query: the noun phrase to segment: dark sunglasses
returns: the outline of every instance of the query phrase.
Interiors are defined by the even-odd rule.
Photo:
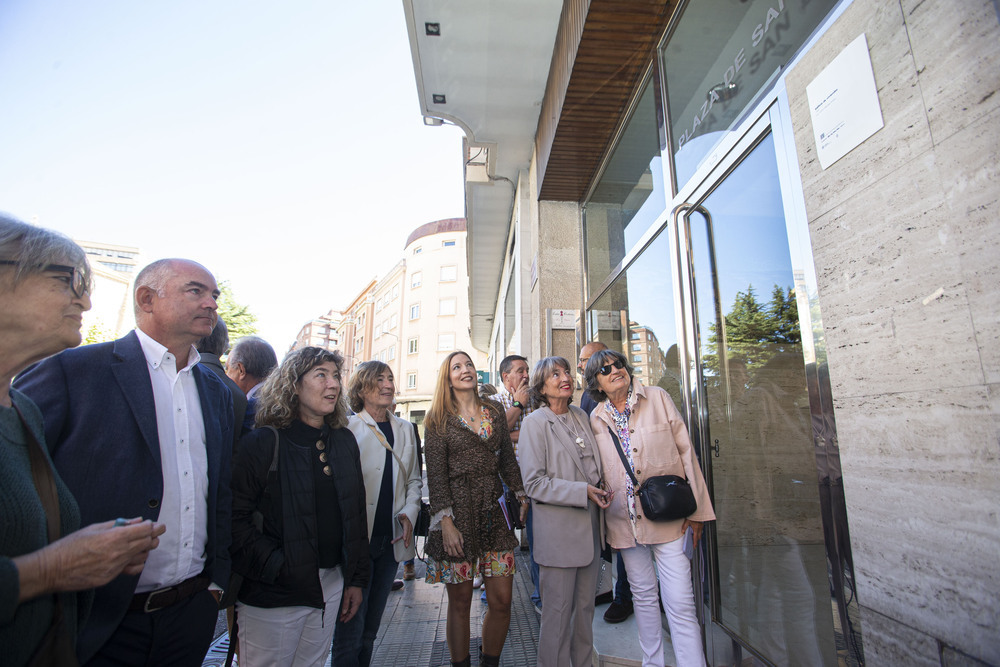
[[[53,264],[42,267],[42,272],[53,272],[66,273],[70,274],[71,279],[70,286],[73,293],[77,298],[81,298],[90,291],[84,275],[78,268],[70,266]],[[0,265],[10,265],[15,266],[20,263],[15,260],[0,260]]]
[[[611,364],[604,365],[600,367],[599,372],[600,374],[605,376],[609,375],[612,371],[612,369],[620,369],[624,368],[624,362],[618,359]]]

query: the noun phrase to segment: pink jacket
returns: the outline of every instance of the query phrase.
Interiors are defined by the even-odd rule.
[[[633,379],[633,405],[630,420],[630,436],[637,477],[640,484],[649,477],[668,474],[687,477],[698,505],[696,512],[688,518],[697,521],[710,521],[716,518],[702,472],[697,462],[684,421],[666,391],[658,387],[644,387],[638,379]],[[612,504],[605,512],[607,538],[610,545],[618,549],[634,547],[638,544],[656,544],[674,541],[682,536],[683,520],[668,522],[654,522],[645,518],[637,497],[636,502],[637,515],[634,527],[629,519],[627,509],[626,472],[608,428],[614,429],[614,421],[606,410],[607,399],[594,409],[590,418],[603,465],[605,481],[615,493]]]

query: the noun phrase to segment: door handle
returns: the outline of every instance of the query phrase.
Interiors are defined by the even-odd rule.
[[[714,449],[716,459],[720,456],[720,452],[719,439],[715,439],[714,442],[714,447],[711,448]]]

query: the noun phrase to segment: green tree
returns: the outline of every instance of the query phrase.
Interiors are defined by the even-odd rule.
[[[783,289],[775,283],[772,290],[771,299],[767,304],[761,304],[752,285],[744,292],[737,292],[730,312],[724,317],[725,329],[726,355],[731,360],[735,359],[744,362],[750,377],[770,359],[778,353],[790,351],[802,343],[794,288]],[[709,376],[719,377],[719,355],[721,338],[718,321],[710,324],[710,334],[708,338],[709,350],[704,356],[703,361]]]
[[[258,316],[251,312],[249,306],[239,303],[236,299],[231,286],[228,280],[224,280],[219,283],[220,295],[218,299],[218,314],[226,323],[230,340],[235,341],[245,336],[256,334],[258,330],[256,325]]]
[[[89,324],[83,333],[82,344],[86,345],[88,344],[112,341],[117,338],[116,334],[99,318],[94,318]]]

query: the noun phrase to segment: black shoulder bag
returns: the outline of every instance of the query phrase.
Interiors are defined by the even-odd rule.
[[[697,504],[687,478],[671,475],[651,476],[640,485],[623,451],[619,438],[609,425],[609,431],[627,473],[631,479],[645,516],[654,521],[666,522],[685,518],[696,512]]]

